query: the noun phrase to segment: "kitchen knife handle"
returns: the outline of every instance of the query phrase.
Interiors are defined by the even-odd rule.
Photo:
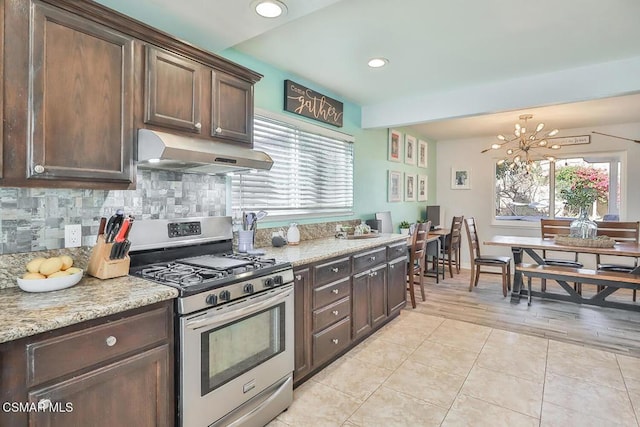
[[[120,243],[124,241],[125,239],[125,235],[128,230],[130,222],[129,218],[125,218],[122,222],[121,226],[119,228],[116,236],[115,237],[115,242]]]

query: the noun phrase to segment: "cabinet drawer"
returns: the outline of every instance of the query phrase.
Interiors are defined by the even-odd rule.
[[[377,265],[386,261],[386,247],[382,247],[377,249],[353,256],[353,261],[354,273],[357,273],[373,267]]]
[[[403,241],[400,243],[388,246],[388,258],[389,260],[393,260],[393,259],[408,255],[408,247],[407,242]]]
[[[314,268],[314,285],[318,286],[341,279],[350,275],[350,258],[342,258],[334,261],[319,265]]]
[[[168,339],[170,317],[168,315],[168,308],[164,307],[155,310],[72,333],[49,339],[44,340],[27,345],[27,381],[30,386],[86,368],[116,357],[120,356]]]
[[[313,310],[318,309],[345,297],[350,295],[350,278],[348,277],[339,281],[331,283],[322,287],[313,290]]]
[[[348,346],[350,342],[350,317],[346,317],[346,318],[319,333],[313,335],[313,362],[315,366],[325,361]]]
[[[321,330],[343,318],[350,315],[351,311],[351,302],[349,297],[346,297],[326,307],[313,312],[313,330],[317,331]]]

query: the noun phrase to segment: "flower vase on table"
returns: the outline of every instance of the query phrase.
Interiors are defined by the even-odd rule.
[[[597,224],[593,221],[589,219],[587,209],[581,209],[579,217],[575,220],[571,222],[570,227],[570,237],[585,239],[595,239],[597,236]]]

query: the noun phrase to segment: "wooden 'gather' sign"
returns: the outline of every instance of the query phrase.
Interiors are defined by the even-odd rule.
[[[285,80],[284,103],[285,110],[297,114],[326,123],[339,127],[343,126],[343,103],[312,90],[289,80]]]

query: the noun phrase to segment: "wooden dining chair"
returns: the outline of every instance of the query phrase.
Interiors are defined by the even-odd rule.
[[[453,278],[453,265],[455,265],[457,275],[460,271],[460,258],[461,238],[461,234],[464,216],[453,216],[450,234],[447,235],[444,240],[444,244],[441,249],[442,253],[441,260],[444,269],[448,266],[450,277]]]
[[[474,286],[477,286],[481,270],[481,266],[497,267],[501,268],[502,280],[503,296],[507,297],[507,290],[511,290],[510,266],[511,258],[506,256],[486,256],[481,254],[480,246],[478,236],[476,222],[474,217],[469,217],[464,220],[466,230],[469,242],[470,257],[471,265],[471,274],[469,290],[471,292]],[[483,271],[489,273],[496,273],[492,271]]]
[[[543,239],[548,238],[554,238],[558,235],[570,235],[570,225],[573,220],[569,219],[546,219],[542,218],[540,222],[541,230],[541,236]],[[578,268],[582,268],[583,264],[578,261],[578,252],[573,253],[573,259],[567,259],[551,257],[547,257],[547,250],[542,250],[542,257],[546,265]],[[574,282],[574,289],[578,294],[582,293],[581,283]],[[541,279],[541,291],[546,292],[546,279]]]
[[[426,262],[426,256],[425,256],[428,233],[431,225],[431,221],[429,221],[415,225],[412,235],[412,241],[410,249],[407,281],[412,307],[416,308],[414,284],[419,283],[420,289],[423,302],[426,300],[423,281]],[[416,274],[419,277],[418,282],[415,281]]]
[[[617,242],[627,242],[638,243],[640,235],[640,222],[601,221],[597,223],[598,227],[597,232],[597,236],[607,236],[613,239]],[[603,271],[613,271],[629,273],[638,266],[638,258],[633,258],[633,264],[601,263],[600,255],[596,254],[597,269]],[[632,299],[635,303],[637,295],[636,289],[633,289]],[[600,286],[597,290],[601,290]]]

